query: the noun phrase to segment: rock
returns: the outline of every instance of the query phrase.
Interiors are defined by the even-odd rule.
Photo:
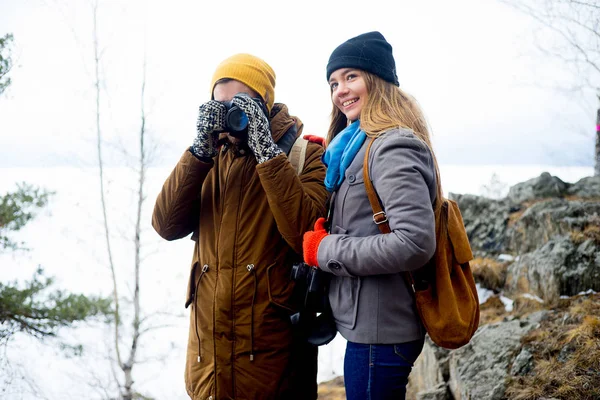
[[[530,252],[542,246],[550,240],[553,236],[585,231],[589,226],[598,226],[598,215],[600,215],[600,202],[579,200],[575,201],[570,201],[562,199],[550,199],[533,204],[523,212],[521,216],[512,223],[505,231],[506,237],[504,241],[507,251],[518,254]],[[489,223],[495,225],[494,220]]]
[[[533,366],[532,364],[533,356],[531,352],[527,349],[523,348],[519,354],[515,359],[513,363],[510,371],[511,375],[525,375],[531,371]]]
[[[573,353],[577,350],[577,346],[576,345],[572,343],[567,343],[561,350],[557,358],[558,362],[564,363],[568,361],[573,355]]]
[[[483,255],[488,254],[501,254],[505,246],[504,239],[510,212],[512,211],[509,202],[501,200],[495,200],[473,195],[461,195],[451,194],[449,197],[456,201],[459,206],[472,249]]]
[[[514,359],[521,347],[520,339],[527,333],[538,326],[545,311],[540,311],[523,318],[484,326],[479,329],[469,344],[450,353],[450,372],[449,387],[454,399],[459,400],[475,399],[482,400],[500,400],[504,398],[505,388],[505,380],[508,375],[508,368],[514,363]]]
[[[427,343],[411,374],[407,395],[408,400],[470,399],[485,400],[501,400],[506,398],[506,385],[510,374],[514,380],[529,379],[529,375],[536,373],[534,362],[540,354],[531,354],[540,350],[533,346],[520,344],[522,337],[539,325],[541,317],[554,314],[553,310],[535,311],[539,308],[561,303],[560,296],[573,296],[590,291],[600,292],[600,177],[586,177],[574,184],[567,183],[544,172],[538,177],[511,187],[507,198],[497,200],[471,195],[448,195],[459,204],[474,255],[483,259],[502,258],[508,265],[504,285],[497,288],[500,293],[494,299],[505,317],[501,322],[484,325],[488,321],[497,321],[502,315],[490,314],[489,304],[482,304],[483,323],[469,344],[457,350],[449,351]],[[570,361],[574,355],[572,346],[564,345],[557,357],[561,364]],[[562,324],[580,323],[566,312]],[[509,311],[509,297],[514,300],[514,311]]]
[[[416,400],[449,400],[450,398],[446,384],[440,384],[433,389],[417,393]]]
[[[552,301],[558,299],[561,295],[572,296],[584,291],[591,289],[595,291],[600,291],[600,245],[589,239],[578,245],[574,244],[568,236],[559,236],[549,241],[539,249],[520,256],[518,260],[508,267],[505,287],[509,293],[515,294],[522,293],[529,293],[537,296],[546,301]]]
[[[515,185],[510,188],[507,196],[508,200],[516,204],[520,204],[524,202],[543,198],[562,197],[567,194],[570,184],[564,182],[559,178],[551,175],[547,172],[543,172],[540,176]]]
[[[586,177],[581,179],[577,182],[569,187],[567,192],[569,195],[584,198],[600,198],[600,176],[594,176],[592,177]]]
[[[449,375],[448,364],[448,358],[450,350],[442,348],[434,344],[427,335],[423,350],[415,362],[413,369],[409,377],[409,383],[407,387],[407,397],[418,398],[418,394],[436,387],[441,384],[445,386]]]

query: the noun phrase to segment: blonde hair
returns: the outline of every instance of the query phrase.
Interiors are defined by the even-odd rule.
[[[362,75],[368,92],[367,100],[361,111],[360,118],[360,126],[368,137],[377,137],[390,129],[405,128],[412,130],[415,135],[430,151],[433,159],[436,178],[436,199],[434,208],[437,221],[443,202],[443,194],[438,164],[432,146],[428,125],[423,112],[416,99],[393,84],[382,79],[374,74],[361,70]],[[346,117],[334,104],[331,115],[331,120],[326,141],[328,145],[334,137],[347,126],[348,122]]]

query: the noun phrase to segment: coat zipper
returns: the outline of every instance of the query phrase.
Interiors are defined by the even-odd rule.
[[[237,216],[236,220],[235,235],[233,242],[232,257],[231,302],[231,331],[233,340],[231,356],[232,358],[232,364],[235,364],[234,358],[236,338],[235,329],[235,296],[237,261],[236,253],[237,251],[237,233],[239,232],[238,228],[241,215],[243,198],[242,195],[243,189],[245,185],[245,179],[247,171],[245,168],[248,161],[248,156],[244,159],[240,160],[241,164],[241,170],[240,193],[238,197]],[[232,384],[235,392],[236,383],[235,368],[232,367],[231,374]],[[238,156],[234,156],[230,169],[231,169]]]
[[[257,289],[258,284],[256,274],[254,270],[254,264],[249,264],[247,267],[248,272],[253,276],[254,282],[254,287],[251,306],[251,328],[250,347],[251,345],[250,352],[250,362],[254,361],[254,306],[256,297]]]
[[[217,176],[216,180],[219,182],[220,198],[220,215],[218,233],[216,234],[215,247],[215,252],[218,264],[219,260],[219,247],[221,231],[220,227],[222,226],[223,218],[224,201],[227,188],[232,167],[231,163],[227,168],[225,184],[222,187]],[[215,306],[216,304],[217,290],[219,279],[219,267],[216,268],[215,283],[213,294],[213,305],[212,310],[213,326],[213,330],[212,334],[213,338],[213,354],[215,354],[213,365],[214,370],[216,370],[216,355],[217,353],[215,337],[216,321]],[[216,393],[219,391],[218,382],[218,378],[215,382],[214,392]],[[221,154],[218,159],[222,159]],[[221,150],[224,154],[225,149]]]
[[[203,265],[201,273],[196,284],[194,295],[194,304],[195,328],[198,344],[198,351],[197,362],[200,363],[201,361],[201,342],[200,335],[198,327],[198,312],[199,312],[197,303],[198,295],[197,295],[200,282],[205,273],[208,271],[209,267],[207,264]]]

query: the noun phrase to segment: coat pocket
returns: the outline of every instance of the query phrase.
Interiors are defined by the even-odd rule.
[[[292,303],[292,296],[294,287],[294,283],[291,278],[291,267],[279,264],[273,264],[267,267],[267,280],[269,300],[273,304],[284,309],[289,312],[294,312],[296,311]]]
[[[187,308],[192,302],[194,297],[195,289],[195,279],[198,262],[194,261],[192,264],[188,281],[186,299],[185,304],[185,308]]]
[[[347,277],[333,276],[330,283],[329,296],[330,303],[336,323],[345,328],[350,329],[354,329],[356,323],[361,285],[362,281],[360,277]]]

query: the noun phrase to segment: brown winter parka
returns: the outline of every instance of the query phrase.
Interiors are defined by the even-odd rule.
[[[312,352],[311,358],[316,364],[316,349],[298,349],[289,316],[296,307],[292,300],[294,282],[290,279],[292,263],[302,260],[302,241],[304,232],[312,228],[317,218],[325,214],[327,192],[324,186],[325,168],[321,160],[323,147],[309,142],[303,170],[299,177],[284,153],[258,166],[253,154],[244,155],[224,146],[212,163],[201,162],[189,150],[185,152],[166,181],[155,203],[152,224],[159,235],[168,240],[183,238],[191,233],[195,244],[186,299],[186,308],[191,304],[190,327],[185,370],[185,381],[187,392],[193,400],[252,399],[308,399],[316,397],[305,390],[316,391],[316,368],[308,367],[300,359]],[[275,104],[270,120],[273,138],[277,142],[288,130],[296,128],[298,137],[302,133],[303,123],[297,118],[290,116],[285,105]]]

